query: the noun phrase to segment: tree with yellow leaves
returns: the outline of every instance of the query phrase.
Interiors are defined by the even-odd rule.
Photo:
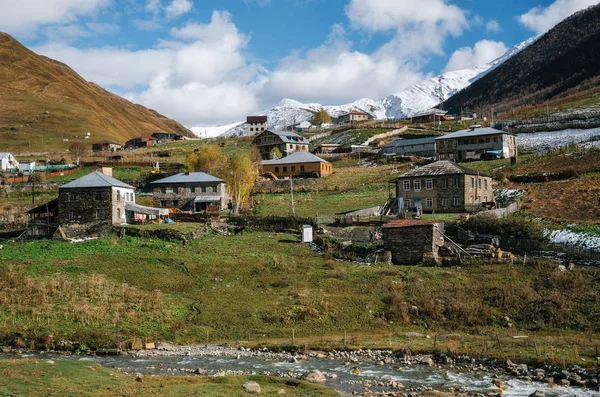
[[[225,166],[227,159],[219,146],[208,144],[200,147],[187,155],[185,164],[187,172],[204,172],[213,175],[220,173]]]
[[[253,165],[250,155],[245,153],[239,153],[231,156],[227,161],[224,172],[222,176],[226,182],[232,197],[232,201],[234,206],[234,213],[239,214],[240,209],[244,207],[248,199],[256,178],[258,174]]]

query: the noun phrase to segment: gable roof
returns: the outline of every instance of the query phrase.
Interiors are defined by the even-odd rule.
[[[206,173],[202,172],[192,172],[188,173],[179,173],[169,177],[167,177],[150,183],[153,184],[172,184],[195,183],[208,183],[212,182],[223,183],[223,180]]]
[[[474,175],[478,175],[477,171],[472,170],[461,166],[451,161],[443,160],[445,161],[437,161],[411,170],[399,176],[398,179],[411,177],[430,176],[453,175],[461,174]],[[478,174],[481,176],[488,176],[481,173]]]
[[[269,132],[278,136],[279,136],[282,141],[286,143],[304,143],[308,144],[308,140],[302,136],[293,132],[268,129],[264,132]]]
[[[437,115],[442,116],[447,114],[447,111],[441,109],[435,108],[430,108],[430,109],[423,111],[422,111],[411,116],[413,118],[425,116],[430,115]]]
[[[98,171],[94,171],[89,174],[75,180],[59,187],[59,189],[77,189],[88,188],[111,187],[118,187],[122,188],[135,189],[134,187],[114,178],[104,174]]]
[[[0,152],[0,160],[11,155],[11,153],[5,152]]]
[[[488,127],[484,127],[486,128],[482,128],[468,129],[459,131],[443,136],[436,138],[436,140],[448,139],[469,137],[473,137],[490,135],[501,134],[505,134],[514,135],[514,134],[507,132]]]
[[[266,160],[262,161],[262,165],[282,165],[289,164],[310,163],[321,162],[330,164],[329,162],[309,152],[296,152],[277,160]]]
[[[432,220],[422,220],[402,219],[394,220],[389,222],[381,227],[385,229],[394,228],[405,228],[423,226],[434,226],[439,224],[443,222]]]

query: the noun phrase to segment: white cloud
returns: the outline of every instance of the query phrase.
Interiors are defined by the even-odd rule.
[[[190,0],[173,0],[165,9],[166,14],[168,18],[175,18],[187,13],[192,9],[193,5]]]
[[[161,28],[161,24],[153,20],[147,20],[135,19],[137,20],[133,20],[133,23],[138,29],[147,31],[151,31],[158,30]]]
[[[0,3],[0,30],[13,34],[33,34],[42,26],[52,24],[68,24],[75,21],[82,16],[87,16],[95,14],[98,10],[110,4],[111,0],[39,0],[2,0]]]
[[[526,13],[518,17],[520,23],[529,29],[537,33],[543,33],[549,30],[564,19],[578,11],[600,2],[599,0],[555,0],[552,4],[547,7],[536,7],[531,9]]]
[[[283,97],[292,97],[300,101],[348,102],[364,97],[382,98],[397,90],[423,79],[423,75],[413,63],[400,61],[392,52],[380,51],[370,55],[352,50],[349,42],[345,39],[343,29],[338,25],[334,25],[331,35],[325,44],[304,54],[297,53],[283,60],[280,64],[269,76],[269,81],[265,84],[263,95],[274,102]]]
[[[473,48],[469,47],[464,47],[459,49],[454,52],[444,70],[445,71],[450,71],[464,69],[482,65],[491,61],[499,57],[508,51],[508,48],[503,44],[505,43],[489,40],[481,40],[476,43]]]
[[[355,27],[373,31],[394,30],[403,30],[414,24],[440,25],[445,30],[457,34],[461,32],[466,23],[465,12],[458,7],[450,4],[443,0],[422,0],[418,1],[410,0],[351,0],[346,9],[346,14]]]
[[[489,33],[498,33],[502,31],[501,27],[498,21],[496,20],[491,20],[486,23],[486,31]]]

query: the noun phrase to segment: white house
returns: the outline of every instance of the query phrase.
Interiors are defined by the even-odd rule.
[[[34,161],[24,161],[20,162],[18,167],[19,169],[23,174],[27,176],[31,174],[34,170],[35,165],[36,167],[36,162]]]
[[[0,152],[0,171],[4,171],[8,169],[17,169],[19,168],[19,164],[18,162],[12,154],[5,152]]]

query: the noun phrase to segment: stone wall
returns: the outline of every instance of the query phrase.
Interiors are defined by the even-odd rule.
[[[104,188],[72,189],[59,189],[59,223],[62,225],[84,224],[88,223],[105,222],[112,226],[112,187],[106,187]],[[98,209],[102,209],[102,216],[98,219],[97,214]],[[97,199],[96,194],[100,194],[102,199]],[[76,196],[73,201],[71,194],[75,194]]]
[[[426,254],[431,254],[435,260],[438,256],[438,243],[441,236],[439,230],[431,225],[409,227],[389,228],[384,229],[383,237],[385,250],[391,252],[392,256],[392,263],[396,265],[417,265],[422,263]]]

